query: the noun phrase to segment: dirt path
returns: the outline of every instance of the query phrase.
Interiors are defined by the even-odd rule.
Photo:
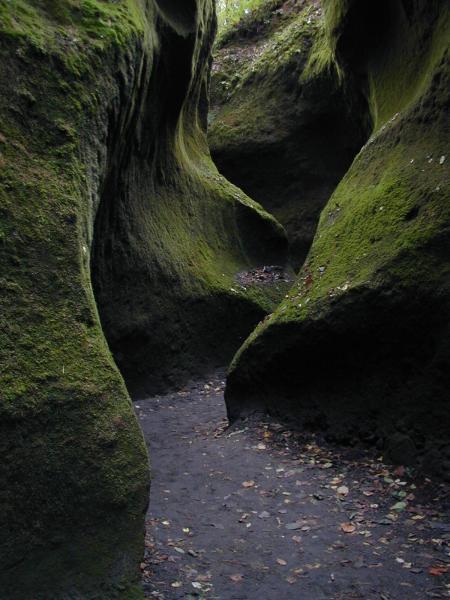
[[[153,477],[145,561],[142,565],[145,594],[150,598],[173,599],[200,598],[228,600],[297,600],[348,599],[407,600],[450,597],[450,526],[448,520],[448,488],[428,481],[416,482],[401,468],[394,472],[373,457],[357,450],[337,450],[321,444],[313,437],[293,433],[274,423],[242,423],[227,430],[223,397],[223,374],[218,374],[209,380],[195,383],[180,392],[134,402],[152,455]]]

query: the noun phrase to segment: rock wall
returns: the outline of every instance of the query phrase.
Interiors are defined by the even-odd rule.
[[[272,0],[263,3],[238,23],[220,33],[214,54],[209,139],[212,155],[221,173],[268,209],[286,228],[290,243],[290,260],[296,270],[302,265],[312,243],[321,211],[370,132],[370,118],[364,108],[364,99],[352,76],[344,78],[327,44],[323,11],[320,2],[308,0]]]
[[[450,219],[449,166],[449,10],[447,2],[415,0],[360,3],[351,0],[325,3],[329,45],[343,73],[358,79],[374,124],[373,132],[321,214],[319,226],[311,251],[293,289],[273,314],[259,325],[235,357],[229,374],[226,395],[229,416],[233,420],[251,410],[262,409],[325,433],[329,439],[352,444],[362,441],[377,445],[387,458],[402,463],[421,463],[426,470],[450,478],[449,411]]]
[[[149,479],[147,453],[125,385],[108,348],[104,332],[122,370],[132,383],[148,376],[153,386],[167,384],[166,374],[176,367],[182,372],[205,367],[206,355],[218,360],[231,351],[273,302],[260,287],[232,290],[235,271],[268,261],[283,261],[286,236],[276,221],[217,174],[209,158],[205,140],[206,97],[209,51],[215,26],[212,0],[121,0],[117,2],[60,0],[0,0],[0,335],[0,596],[5,599],[140,598],[139,571]],[[219,340],[206,330],[212,321],[221,323],[227,314],[235,318],[231,326],[216,329]]]
[[[125,135],[126,143],[113,143],[114,152],[108,159],[108,175],[102,190],[92,257],[94,286],[105,333],[118,364],[130,385],[139,392],[166,388],[187,374],[226,363],[261,317],[275,306],[271,297],[262,286],[241,287],[235,284],[235,273],[249,266],[285,262],[286,240],[281,226],[243,193],[220,176],[211,162],[205,137],[210,50],[215,23],[204,13],[200,45],[191,31],[182,36],[172,27],[164,26],[158,33],[159,47],[141,109],[130,124],[119,123],[111,135],[120,141]]]

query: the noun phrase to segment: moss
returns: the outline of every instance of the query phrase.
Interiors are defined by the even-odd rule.
[[[195,367],[204,368],[205,357],[229,357],[248,332],[274,302],[270,295],[232,292],[234,273],[273,255],[283,260],[284,233],[276,221],[217,174],[208,155],[204,133],[207,68],[215,25],[212,1],[192,2],[187,16],[195,23],[195,33],[179,36],[164,11],[143,0],[81,0],[48,1],[0,0],[0,273],[0,449],[3,459],[0,468],[0,586],[3,598],[141,598],[139,565],[143,550],[143,526],[148,497],[149,473],[147,452],[122,375],[133,375],[126,368],[140,357],[146,375],[168,386],[167,374],[178,365],[185,375]],[[211,333],[216,319],[224,319],[220,345]],[[124,354],[121,375],[109,350]],[[232,328],[224,325],[228,312],[236,317]]]
[[[107,94],[112,88],[106,69],[96,81],[88,76],[81,86],[71,85],[70,78],[74,72],[71,51],[84,72],[93,74],[99,59],[112,66],[113,62],[107,46],[91,48],[87,12],[104,3],[84,3],[69,34],[81,42],[74,50],[65,46],[69,25],[65,21],[75,4],[60,5],[61,14],[53,15],[49,9],[55,4],[0,3],[2,74],[1,124],[3,168],[0,177],[2,245],[0,255],[2,275],[0,353],[0,407],[2,467],[1,472],[1,587],[4,598],[59,598],[68,593],[118,598],[123,589],[135,587],[134,598],[142,596],[135,586],[139,580],[138,564],[142,550],[142,526],[148,491],[147,453],[123,381],[112,361],[100,327],[90,285],[86,252],[89,242],[82,227],[91,218],[84,189],[89,158],[81,152],[90,125],[84,109],[100,111],[95,86]],[[128,46],[141,27],[123,3],[119,10],[128,16]],[[36,568],[27,568],[31,554]]]
[[[329,433],[340,427],[356,432],[371,420],[377,442],[385,444],[395,428],[407,429],[424,456],[429,445],[439,443],[448,425],[446,364],[449,354],[447,338],[450,297],[450,269],[448,261],[450,210],[446,148],[448,136],[447,88],[449,79],[448,58],[448,8],[441,3],[414,2],[409,15],[403,12],[402,3],[389,3],[389,20],[383,24],[388,34],[378,41],[379,22],[374,21],[380,9],[374,2],[362,9],[358,3],[329,3],[327,14],[331,48],[347,78],[357,69],[373,125],[373,133],[323,210],[311,250],[295,285],[274,313],[257,328],[236,355],[230,371],[227,398],[230,414],[233,418],[254,405],[310,423],[320,418]],[[248,390],[264,388],[266,395],[258,400]],[[409,70],[409,58],[416,55],[414,75]],[[444,462],[435,467],[443,475]],[[403,85],[406,70],[408,86]]]
[[[220,47],[239,37],[250,37],[256,33],[260,34],[262,30],[266,32],[270,30],[273,24],[274,19],[284,12],[280,9],[285,1],[282,0],[244,0],[244,2],[239,2],[237,6],[227,7],[221,10],[220,5],[218,11],[219,29],[216,41],[216,45]]]
[[[267,5],[264,19],[254,14],[247,16],[247,26],[235,26],[226,38],[219,38],[213,65],[211,111],[209,134],[212,155],[222,173],[256,199],[286,227],[290,243],[290,259],[295,269],[300,267],[309,249],[321,210],[365,139],[367,124],[364,118],[352,116],[361,104],[361,99],[351,80],[345,78],[328,42],[323,12],[317,4],[291,1],[278,6],[275,11]]]

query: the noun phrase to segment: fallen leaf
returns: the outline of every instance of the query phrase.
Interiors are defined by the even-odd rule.
[[[402,502],[398,502],[391,507],[391,510],[399,511],[399,512],[404,510],[406,508],[407,504],[406,502],[400,501]]]
[[[356,526],[354,524],[350,523],[342,523],[341,526],[341,530],[346,533],[352,533],[356,530]]]
[[[434,567],[430,567],[429,571],[428,571],[430,575],[436,576],[440,576],[446,574],[449,570],[450,566],[432,566]]]
[[[292,523],[290,523],[286,524],[285,528],[289,530],[297,530],[301,528],[303,524],[296,522]]]
[[[321,564],[319,563],[316,563],[312,564],[306,564],[305,567],[310,570],[317,569],[321,567]]]

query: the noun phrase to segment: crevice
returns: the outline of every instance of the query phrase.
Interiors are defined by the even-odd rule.
[[[213,69],[212,108],[210,130],[211,154],[220,172],[276,217],[286,229],[290,245],[289,260],[295,270],[299,270],[307,256],[317,229],[320,213],[370,134],[372,125],[367,99],[361,94],[359,83],[353,79],[340,80],[337,65],[330,63],[314,74],[306,75],[308,63],[322,34],[319,23],[311,30],[311,19],[323,19],[307,3],[285,8],[287,16],[277,17],[284,9],[266,15],[270,39],[277,40],[276,34],[294,24],[303,34],[294,41],[280,36],[278,55],[289,59],[271,57],[259,39],[250,42],[241,36],[244,26],[236,25],[236,37],[226,31],[227,44],[216,48]],[[235,76],[236,70],[245,75]]]
[[[116,362],[132,394],[155,392],[169,388],[177,382],[227,363],[250,332],[271,306],[261,290],[247,296],[234,290],[234,275],[240,270],[260,264],[283,264],[286,246],[284,233],[277,223],[250,205],[241,202],[230,183],[220,181],[209,158],[202,126],[206,127],[209,53],[211,39],[215,32],[215,20],[208,14],[200,16],[193,12],[191,16],[197,20],[204,18],[209,28],[200,39],[196,33],[181,35],[163,14],[157,22],[158,46],[153,58],[140,50],[136,65],[128,65],[123,69],[140,75],[130,82],[125,77],[122,93],[110,111],[107,167],[95,224],[91,260],[92,283],[104,333]]]

